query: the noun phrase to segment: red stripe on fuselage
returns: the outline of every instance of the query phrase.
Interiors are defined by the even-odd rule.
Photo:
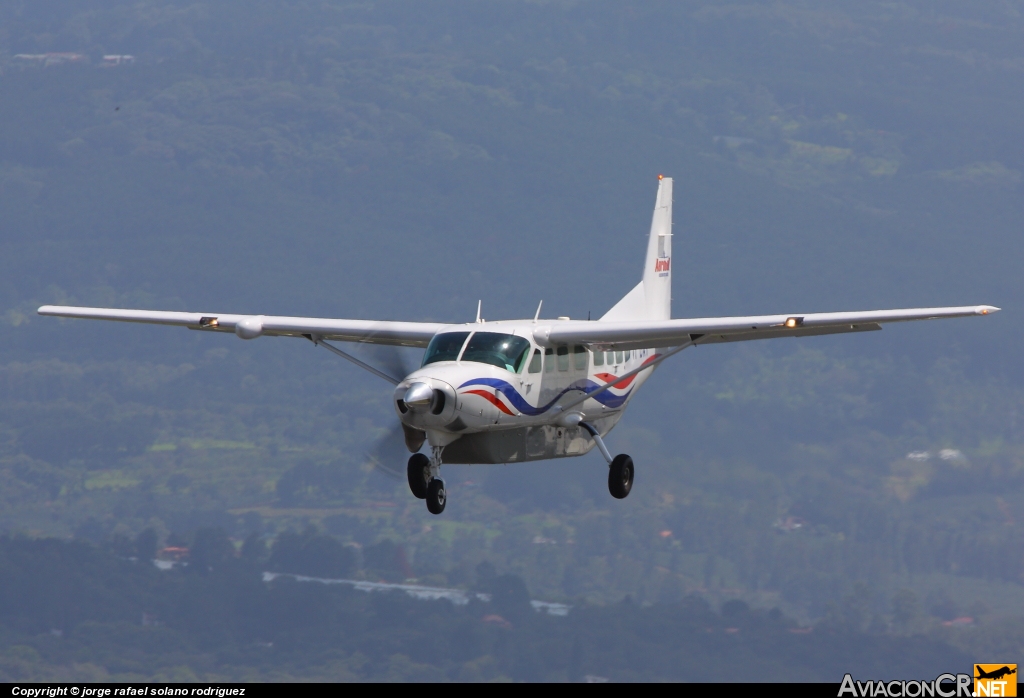
[[[612,387],[616,389],[625,389],[630,385],[639,373],[615,383]],[[607,373],[598,373],[594,376],[606,383],[613,381],[617,378],[614,374]],[[642,365],[645,365],[656,359],[659,355],[652,355],[645,360]]]
[[[494,405],[501,411],[509,415],[514,415],[509,409],[495,394],[482,390],[468,390],[462,394],[471,394],[479,396],[490,402]]]

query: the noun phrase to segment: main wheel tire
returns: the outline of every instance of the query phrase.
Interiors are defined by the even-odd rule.
[[[427,487],[430,477],[430,460],[425,454],[417,453],[411,456],[408,462],[407,469],[408,484],[413,495],[419,499],[425,499],[427,495]]]
[[[446,492],[443,481],[439,478],[435,478],[427,484],[426,504],[429,512],[436,515],[440,514],[444,511],[446,503]]]
[[[634,468],[632,458],[625,454],[619,454],[613,460],[609,468],[608,485],[610,494],[617,499],[624,499],[630,492],[633,484],[634,474]]]

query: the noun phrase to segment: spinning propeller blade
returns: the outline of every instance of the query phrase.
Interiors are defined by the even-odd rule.
[[[414,354],[423,350],[389,345],[358,345],[360,349],[359,353],[366,357],[366,362],[379,366],[382,371],[400,380],[404,378],[419,366],[418,357]]]
[[[377,470],[388,477],[396,479],[406,479],[405,466],[410,454],[402,424],[396,422],[391,429],[375,442],[366,455],[368,461]],[[422,350],[414,348],[390,345],[356,344],[357,351],[367,363],[379,367],[381,371],[399,380],[408,375],[419,366]]]
[[[376,441],[367,454],[367,459],[376,470],[393,479],[402,479],[406,478],[405,465],[409,457],[409,452],[405,444],[402,426],[398,422],[389,431]]]

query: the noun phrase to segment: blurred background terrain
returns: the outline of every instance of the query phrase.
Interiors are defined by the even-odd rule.
[[[1024,201],[1024,4],[1016,1],[778,2],[256,2],[141,0],[28,3],[0,4],[0,532],[0,678],[211,679],[804,679],[838,681],[844,671],[874,672],[872,678],[925,678],[978,661],[1013,661],[1024,649],[1024,368],[1020,363]],[[487,319],[529,317],[544,298],[544,315],[599,316],[638,280],[658,172],[675,177],[675,317],[992,303],[1005,309],[993,317],[891,327],[878,334],[696,348],[663,365],[608,442],[635,458],[638,478],[629,500],[610,499],[601,456],[516,466],[448,466],[451,501],[438,518],[365,457],[393,423],[389,385],[303,342],[269,338],[253,342],[163,328],[37,318],[41,303],[455,322],[472,320],[480,298]],[[424,585],[465,592],[467,603],[298,581],[286,575]],[[529,599],[571,607],[564,616],[530,609]]]

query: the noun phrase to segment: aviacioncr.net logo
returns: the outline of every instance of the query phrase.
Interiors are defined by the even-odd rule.
[[[1017,694],[1017,664],[974,664],[974,696],[981,698],[995,697],[1006,698],[1014,698]]]
[[[837,698],[848,696],[855,698],[876,698],[880,697],[899,698],[972,698],[972,676],[968,674],[942,674],[932,681],[915,680],[869,681],[856,681],[848,672],[844,677]]]

